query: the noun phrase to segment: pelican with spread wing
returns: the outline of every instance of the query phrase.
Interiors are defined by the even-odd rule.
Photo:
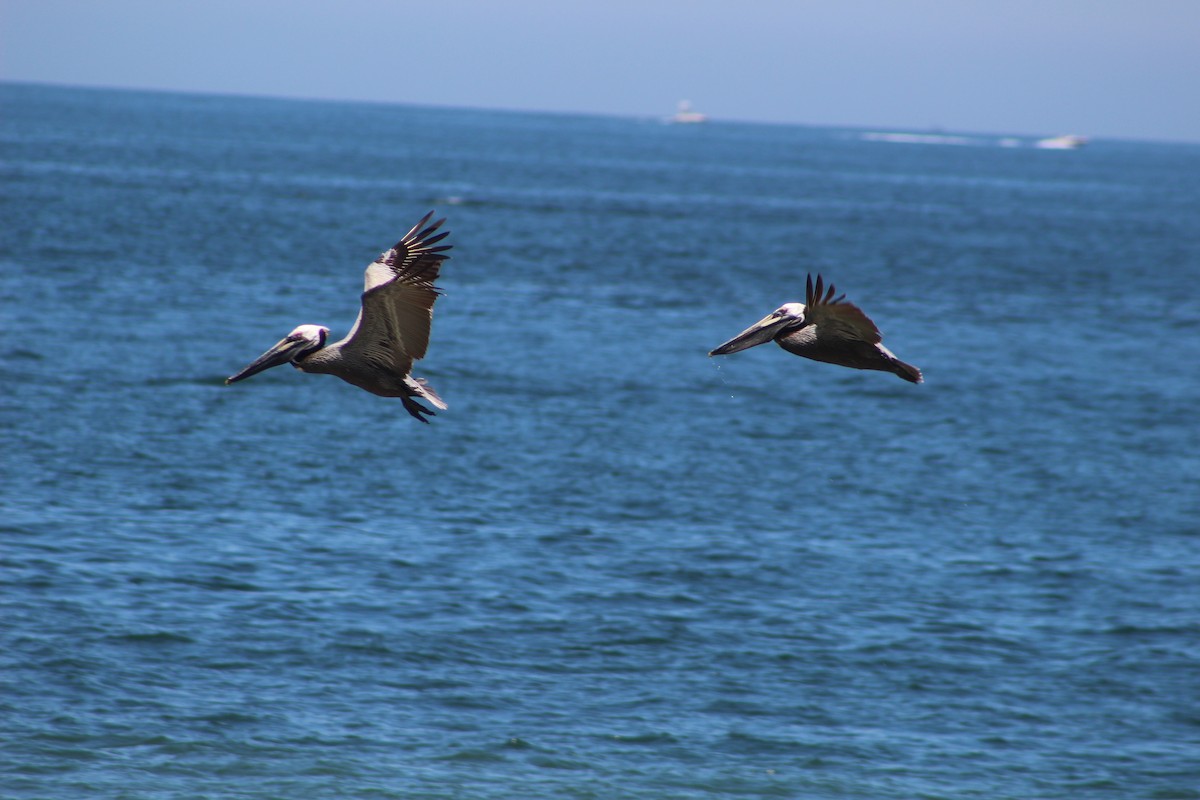
[[[305,372],[331,374],[376,395],[401,398],[406,410],[418,420],[428,422],[423,415],[435,415],[434,411],[415,401],[417,397],[442,410],[447,406],[425,380],[411,376],[413,362],[426,356],[434,303],[441,291],[434,285],[450,245],[435,246],[450,232],[435,233],[446,220],[431,223],[432,211],[420,220],[395,246],[380,255],[365,271],[365,288],[361,298],[362,307],[350,333],[340,341],[326,346],[328,327],[302,324],[253,362],[225,382],[235,383],[272,367],[288,363]]]
[[[881,334],[871,319],[855,305],[845,301],[844,294],[835,298],[835,287],[830,283],[827,292],[819,274],[814,285],[813,278],[808,275],[805,303],[787,303],[749,328],[710,352],[709,356],[733,353],[773,340],[788,352],[811,359],[858,369],[891,372],[910,382],[921,383],[923,379],[920,369],[900,360],[881,343]]]

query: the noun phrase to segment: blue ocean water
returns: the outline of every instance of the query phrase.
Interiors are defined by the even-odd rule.
[[[843,129],[732,124],[673,126],[645,120],[67,89],[1,84],[0,386],[0,794],[7,798],[1200,798],[1200,146],[1098,141],[1076,152],[1046,151],[975,135],[958,145],[897,144]],[[451,405],[428,426],[342,381],[281,368],[228,388],[221,382],[299,323],[327,324],[340,337],[354,320],[364,266],[431,207],[448,216],[452,243],[428,357],[417,368]],[[926,384],[805,361],[768,345],[717,360],[705,353],[786,300],[801,300],[806,272],[821,272],[874,318],[895,354],[925,370]]]

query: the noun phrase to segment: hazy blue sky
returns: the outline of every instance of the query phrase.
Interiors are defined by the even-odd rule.
[[[716,118],[860,126],[1038,134],[1076,133],[1103,136],[1200,141],[1200,0],[604,0],[434,0],[420,3],[399,0],[0,0],[0,76],[5,80],[520,109],[660,116],[671,112],[682,97]]]

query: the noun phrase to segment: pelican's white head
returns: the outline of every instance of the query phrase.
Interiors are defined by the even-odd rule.
[[[323,348],[330,329],[323,326],[312,324],[303,324],[298,326],[283,340],[307,343],[307,352],[303,352],[290,360],[296,361],[311,353]]]
[[[794,302],[790,302],[784,304],[771,315],[786,318],[794,324],[802,324],[804,321],[806,307],[804,303]]]
[[[796,302],[790,302],[784,304],[776,310],[739,334],[711,351],[709,355],[721,355],[737,352],[776,339],[781,333],[805,326],[805,304]]]
[[[226,380],[226,384],[239,381],[270,368],[289,362],[296,365],[305,358],[323,348],[330,329],[323,326],[306,324],[297,327],[283,339],[245,368]]]

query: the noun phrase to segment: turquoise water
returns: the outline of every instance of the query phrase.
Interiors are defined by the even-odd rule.
[[[1079,152],[1042,151],[976,135],[960,146],[894,144],[840,129],[745,125],[667,126],[656,121],[0,86],[4,226],[0,230],[0,607],[0,784],[4,798],[493,798],[1200,798],[1200,359],[1200,148],[1098,140]],[[335,379],[280,368],[229,388],[222,381],[301,322],[349,330],[365,265],[431,207],[446,215],[453,243],[423,374],[451,406],[430,424]],[[820,271],[874,318],[895,354],[925,370],[925,385],[806,361],[769,345],[717,360],[705,353],[785,301],[801,299],[807,271]]]

